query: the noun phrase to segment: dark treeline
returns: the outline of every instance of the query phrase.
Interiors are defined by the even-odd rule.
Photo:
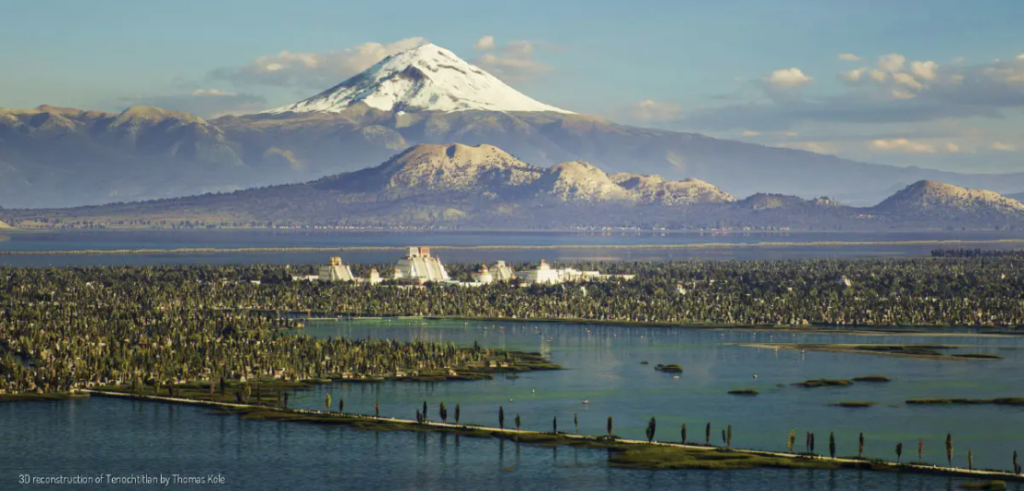
[[[503,351],[459,348],[450,343],[333,339],[322,340],[284,332],[294,321],[236,309],[263,306],[284,293],[285,286],[261,288],[233,280],[259,274],[259,268],[170,267],[166,268],[0,269],[0,393],[63,392],[76,388],[115,385],[141,390],[144,385],[160,386],[201,381],[218,383],[265,379],[297,380],[341,377],[345,372],[365,376],[389,376],[400,370],[411,372],[481,366],[494,359],[503,360],[510,355]]]
[[[636,273],[634,280],[548,286],[496,284],[476,289],[434,284],[419,288],[369,288],[361,285],[289,282],[284,267],[270,266],[224,268],[222,273],[236,279],[278,280],[257,286],[239,285],[229,292],[242,302],[223,297],[221,306],[244,306],[269,310],[300,311],[369,316],[392,315],[451,316],[509,318],[580,319],[602,321],[768,325],[864,325],[885,326],[940,325],[1008,327],[1024,325],[1024,255],[988,258],[928,258],[889,260],[715,261],[576,263],[574,267],[612,273]],[[470,265],[448,265],[452,278],[461,278],[476,266]],[[202,274],[214,274],[215,269],[205,269]],[[357,275],[369,266],[353,269]]]
[[[1024,256],[885,260],[710,261],[574,264],[577,268],[636,274],[635,280],[547,286],[499,284],[473,288],[430,283],[420,288],[292,281],[291,276],[313,268],[269,265],[51,268],[0,268],[0,389],[10,392],[35,388],[53,392],[81,385],[123,384],[271,376],[297,380],[351,371],[374,375],[406,369],[466,366],[479,362],[489,354],[432,343],[396,343],[384,341],[316,340],[281,332],[290,322],[272,313],[309,311],[337,315],[403,315],[592,320],[616,322],[707,323],[755,325],[922,325],[1019,326],[1024,324]],[[469,272],[474,265],[451,265],[455,277]]]
[[[993,250],[976,248],[974,249],[964,249],[938,249],[931,252],[932,257],[961,258],[976,258],[987,257],[991,258],[1002,257],[1013,257],[1024,258],[1024,250]]]

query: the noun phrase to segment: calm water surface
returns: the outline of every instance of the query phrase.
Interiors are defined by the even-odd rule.
[[[766,489],[847,490],[955,490],[963,480],[930,476],[844,471],[831,472],[766,469],[724,472],[620,470],[606,466],[606,451],[566,448],[548,449],[493,440],[429,434],[366,432],[313,425],[244,421],[238,418],[211,415],[200,408],[97,398],[85,401],[41,402],[0,405],[0,442],[4,462],[0,469],[0,489],[197,489],[254,490],[493,490],[759,490]],[[17,486],[18,476],[94,475],[100,473],[119,475],[224,475],[226,486]]]
[[[504,406],[509,421],[519,414],[526,429],[549,430],[553,416],[558,418],[560,431],[573,431],[573,414],[578,414],[581,433],[602,434],[607,416],[613,415],[617,435],[640,439],[648,417],[658,417],[658,440],[678,440],[681,423],[687,422],[690,440],[703,440],[704,423],[712,422],[712,441],[718,442],[720,429],[732,424],[734,446],[782,450],[790,429],[797,430],[800,449],[805,431],[815,431],[819,452],[826,451],[828,431],[835,431],[839,456],[855,454],[857,433],[864,431],[868,456],[892,459],[895,442],[904,441],[904,459],[916,460],[916,439],[925,439],[925,461],[943,462],[945,432],[955,435],[955,465],[966,466],[966,451],[972,449],[977,467],[1009,468],[1013,449],[1024,449],[1023,409],[991,406],[915,407],[902,404],[906,398],[1020,396],[1019,372],[1024,366],[1024,339],[1012,337],[858,336],[843,334],[771,334],[729,330],[633,328],[552,324],[358,320],[309,323],[305,331],[309,335],[441,340],[546,353],[567,370],[523,374],[520,379],[431,384],[422,383],[338,384],[292,395],[292,406],[321,408],[325,391],[345,400],[346,411],[371,413],[377,399],[383,415],[410,418],[425,400],[434,419],[439,402],[461,405],[463,422],[496,425],[498,405]],[[605,450],[539,448],[505,442],[429,434],[370,432],[297,424],[245,421],[192,407],[97,398],[75,401],[0,404],[0,446],[4,460],[0,489],[13,489],[19,475],[72,475],[103,472],[117,474],[224,474],[230,489],[646,489],[745,490],[749,489],[896,490],[956,489],[961,479],[884,473],[765,470],[731,471],[639,471],[608,468]],[[961,345],[960,351],[1000,354],[1002,360],[945,362],[849,354],[762,350],[727,345],[750,341],[767,342],[945,343]],[[787,384],[818,377],[846,378],[879,373],[895,379],[889,384],[859,384],[846,388],[799,389]],[[652,370],[656,363],[680,363],[686,369],[679,379]],[[856,410],[828,406],[843,400],[877,401],[878,407]],[[761,395],[751,398],[726,395],[728,389],[759,388]]]
[[[848,241],[975,240],[1021,239],[1024,235],[1018,232],[838,233],[735,233],[724,235],[689,233],[611,233],[607,234],[464,232],[416,233],[263,231],[97,231],[49,233],[10,233],[0,243],[0,251],[35,251],[198,248],[229,249],[261,247],[276,248],[299,247],[401,247],[413,245],[443,246],[532,245],[588,245],[588,249],[505,250],[458,250],[436,251],[446,262],[519,261],[537,261],[543,258],[551,261],[610,260],[755,259],[793,259],[813,257],[885,257],[927,255],[936,245],[803,246],[799,247],[770,246],[699,249],[650,249],[616,250],[606,246],[627,245],[675,244]],[[307,264],[324,262],[325,253],[268,252],[264,253],[224,253],[69,256],[0,256],[0,266],[57,266],[268,263],[279,264]],[[397,251],[345,251],[342,258],[349,263],[386,262],[396,260]],[[1020,244],[984,244],[981,248],[1020,248]]]

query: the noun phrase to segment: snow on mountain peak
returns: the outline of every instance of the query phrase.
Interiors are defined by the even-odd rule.
[[[568,113],[572,112],[538,102],[517,91],[485,71],[463,60],[447,49],[431,44],[424,45],[389,56],[366,70],[317,95],[294,104],[264,111],[269,114],[320,112],[341,112],[352,105],[361,102],[376,109],[387,111],[432,111],[451,112],[467,110],[553,112]]]

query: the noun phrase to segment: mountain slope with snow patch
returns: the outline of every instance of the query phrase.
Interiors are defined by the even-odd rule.
[[[294,104],[264,111],[268,114],[305,113],[314,112],[337,113],[359,103],[384,111],[407,112],[430,111],[452,112],[468,110],[572,113],[568,111],[536,101],[517,91],[485,71],[463,60],[450,51],[432,44],[425,45],[390,56],[366,70],[317,95]]]

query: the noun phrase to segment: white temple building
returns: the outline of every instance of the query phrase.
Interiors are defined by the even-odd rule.
[[[581,271],[573,268],[553,269],[546,261],[542,259],[537,269],[514,273],[523,282],[529,284],[558,284],[568,282],[586,281],[595,280],[599,281],[616,280],[632,280],[636,275],[624,274],[617,275],[603,274],[598,271]]]
[[[484,284],[488,284],[493,283],[494,279],[488,268],[485,264],[481,264],[477,271],[471,273],[471,277],[475,283]]]
[[[450,280],[451,279],[438,258],[430,256],[429,247],[410,247],[407,256],[397,262],[395,273],[395,279],[407,279],[423,281],[441,282]]]
[[[371,285],[376,285],[382,283],[383,280],[376,268],[372,268],[369,275],[368,282]]]
[[[318,279],[321,281],[356,281],[349,266],[342,264],[340,257],[331,257],[329,264],[320,267]]]
[[[533,270],[522,271],[516,274],[521,280],[527,283],[550,284],[557,284],[565,281],[562,274],[563,270],[552,269],[546,260],[542,259],[537,269]]]
[[[483,263],[476,272],[470,273],[474,283],[489,284],[495,282],[511,281],[517,278],[512,267],[507,265],[504,261],[499,261],[490,268]]]

